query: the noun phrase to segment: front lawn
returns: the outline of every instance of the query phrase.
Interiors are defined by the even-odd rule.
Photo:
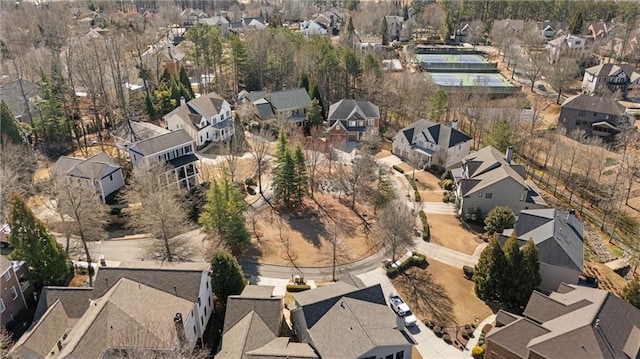
[[[430,241],[451,249],[470,255],[473,254],[476,248],[481,242],[478,238],[478,234],[467,227],[466,225],[453,215],[433,214],[428,213],[427,215],[430,226]]]
[[[425,322],[432,321],[447,326],[453,326],[474,323],[478,323],[493,313],[492,309],[475,295],[473,287],[473,282],[464,278],[462,270],[434,260],[429,260],[429,266],[425,269],[414,267],[407,270],[392,280],[393,285],[401,296],[410,306],[418,318]]]

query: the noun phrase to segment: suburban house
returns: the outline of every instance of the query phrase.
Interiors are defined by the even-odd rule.
[[[163,41],[150,46],[148,50],[141,55],[143,63],[159,78],[165,69],[170,74],[177,76],[179,74],[180,66],[184,64],[186,55],[184,51],[179,47],[168,41]]]
[[[227,304],[222,336],[221,348],[215,358],[224,359],[279,358],[285,359],[290,358],[301,359],[305,358],[318,359],[317,355],[309,344],[294,342],[288,337],[289,331],[283,329],[284,320],[283,313],[284,300],[282,296],[273,296],[274,286],[247,285],[240,295],[229,296]]]
[[[365,53],[380,53],[383,47],[382,44],[382,39],[378,36],[368,36],[366,37],[360,37],[355,41],[354,45],[355,49]]]
[[[602,95],[608,92],[621,94],[624,99],[628,89],[633,89],[640,88],[640,72],[636,71],[634,66],[630,64],[603,64],[605,63],[585,69],[584,78],[583,76],[582,88],[583,92],[590,94],[597,94]]]
[[[242,95],[244,99],[252,104],[253,113],[256,119],[264,123],[270,123],[284,120],[297,125],[302,125],[306,119],[307,112],[311,106],[311,100],[307,92],[303,87],[294,89],[271,92],[261,91],[257,91],[247,92]]]
[[[485,359],[514,358],[548,359],[556,358],[640,358],[640,310],[607,291],[574,285],[562,284],[548,296],[537,291],[532,294],[522,316],[500,310],[497,315],[495,327],[488,332],[485,338],[487,345],[485,353]]]
[[[350,99],[344,99],[336,103],[330,105],[327,120],[327,128],[329,140],[333,142],[346,141],[362,141],[368,136],[377,136],[379,130],[380,114],[379,107],[368,101],[357,101]]]
[[[457,121],[453,121],[450,125],[437,123],[425,119],[421,119],[400,130],[393,139],[393,154],[403,159],[417,164],[417,167],[423,168],[427,168],[433,164],[436,164],[446,168],[450,168],[460,163],[464,157],[470,153],[472,138],[457,130]]]
[[[327,26],[322,23],[318,23],[312,20],[308,21],[304,21],[300,23],[300,31],[303,35],[308,36],[315,36],[317,35],[322,36],[326,36],[328,32]]]
[[[100,199],[103,203],[109,195],[117,191],[124,186],[124,178],[122,168],[118,165],[104,152],[100,152],[86,159],[73,157],[63,156],[59,158],[51,169],[52,174],[60,176],[67,176],[69,181],[76,181],[93,187],[98,195]]]
[[[389,37],[389,41],[400,40],[401,33],[403,28],[404,18],[401,16],[386,15],[385,19],[387,23],[387,32]]]
[[[213,297],[208,269],[165,269],[100,267],[93,288],[44,287],[37,306],[33,324],[9,352],[9,358],[77,358],[142,357],[153,354],[174,357],[191,353],[196,346],[204,341],[206,326],[213,312]]]
[[[212,16],[214,17],[206,18],[202,18],[198,20],[198,23],[202,23],[211,26],[217,26],[219,29],[221,34],[225,36],[229,34],[230,32],[230,24],[228,20],[224,17],[222,16]]]
[[[186,8],[180,13],[180,17],[183,21],[183,26],[188,27],[195,25],[199,19],[205,18],[209,17],[207,13],[200,9]]]
[[[586,38],[581,37],[569,34],[565,36],[560,36],[548,42],[546,46],[548,51],[547,57],[549,62],[553,64],[557,62],[562,57],[573,58],[578,59],[584,57],[586,50]]]
[[[344,14],[343,14],[334,8],[332,8],[321,13],[315,14],[312,17],[314,22],[324,25],[328,31],[329,35],[337,35],[341,24],[344,20]]]
[[[548,40],[553,39],[556,35],[556,29],[557,29],[555,25],[549,21],[543,21],[537,23],[539,29],[543,38]]]
[[[517,237],[519,245],[523,246],[531,239],[537,247],[540,265],[541,282],[540,289],[549,292],[557,289],[561,283],[572,284],[578,284],[578,279],[583,270],[583,259],[584,255],[583,246],[584,239],[583,234],[583,223],[576,218],[574,210],[570,210],[568,214],[564,214],[559,210],[551,208],[547,209],[521,210],[513,229],[505,229],[498,239],[503,244],[514,232]]]
[[[196,186],[200,183],[198,176],[198,171],[196,164],[200,162],[194,151],[195,147],[194,141],[185,129],[177,129],[179,130],[169,132],[135,142],[127,148],[129,156],[134,168],[139,167],[152,166],[159,163],[166,163],[170,169],[165,176],[166,185],[171,185],[176,183],[180,186],[184,186],[188,190]]]
[[[606,23],[602,21],[597,21],[599,22],[592,23],[588,26],[587,31],[588,35],[586,36],[590,38],[594,41],[600,40],[608,37],[609,31],[609,29]]]
[[[241,20],[238,21],[230,22],[229,27],[229,31],[236,33],[240,33],[246,30],[264,30],[267,25],[263,17],[259,16],[260,17],[245,17],[243,16]]]
[[[111,132],[115,147],[126,154],[128,154],[129,149],[134,143],[171,132],[164,128],[148,122],[129,120]]]
[[[327,359],[354,358],[367,359],[379,358],[398,359],[411,359],[413,341],[404,332],[403,319],[395,315],[387,304],[380,284],[367,287],[356,277],[349,276],[349,280],[343,280],[333,284],[295,294],[295,303],[290,310],[290,315],[293,325],[293,329],[299,341],[311,345],[320,358]]]
[[[524,20],[514,19],[506,19],[502,20],[498,20],[494,21],[492,29],[495,30],[500,29],[504,30],[508,30],[509,32],[516,33],[524,31],[525,25]]]
[[[197,147],[204,147],[207,143],[227,141],[235,132],[234,122],[231,110],[231,105],[219,95],[214,92],[200,96],[187,102],[181,99],[181,105],[163,117],[168,129],[172,131],[183,129],[188,133],[195,142]]]
[[[28,280],[28,270],[24,261],[10,261],[3,254],[0,258],[0,327],[4,328],[13,324],[15,318],[20,312],[28,307],[29,298],[32,298],[34,289]]]
[[[565,127],[568,132],[578,129],[583,130],[588,136],[599,136],[605,139],[610,139],[614,138],[616,134],[622,130],[621,128],[628,124],[628,120],[625,107],[615,100],[594,95],[585,94],[581,94],[568,99],[562,104],[559,119],[559,126]]]
[[[462,161],[462,167],[452,170],[456,185],[456,195],[459,202],[459,214],[466,219],[479,220],[483,218],[496,206],[505,206],[511,209],[516,216],[523,210],[532,209],[547,208],[546,203],[542,197],[539,190],[531,180],[526,179],[526,173],[523,166],[512,161],[513,150],[510,146],[503,155],[492,146],[488,146],[478,151],[467,155]]]
[[[7,106],[13,115],[15,119],[22,122],[31,123],[33,119],[37,117],[39,112],[38,113],[37,105],[41,100],[38,95],[39,91],[39,87],[37,84],[23,80],[16,80],[0,84],[0,98]]]

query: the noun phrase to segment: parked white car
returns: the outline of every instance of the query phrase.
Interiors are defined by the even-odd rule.
[[[401,317],[404,318],[405,326],[409,327],[410,326],[415,326],[417,322],[417,318],[412,312],[407,304],[397,294],[391,293],[389,297],[391,307],[396,314]]]

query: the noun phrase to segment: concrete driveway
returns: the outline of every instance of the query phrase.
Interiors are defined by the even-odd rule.
[[[398,157],[394,155],[389,155],[391,156],[384,157],[377,160],[378,164],[383,166],[390,167],[394,165],[402,164],[402,160]]]

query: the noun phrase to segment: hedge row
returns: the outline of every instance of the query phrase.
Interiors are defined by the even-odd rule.
[[[409,175],[405,175],[405,177],[409,182],[411,186],[414,190],[414,194],[415,202],[421,202],[421,197],[419,192],[417,189],[416,181],[410,176]]]
[[[393,165],[392,168],[398,172],[400,173],[404,173],[404,170],[396,165]]]
[[[426,241],[429,240],[430,234],[430,230],[426,214],[422,209],[419,213],[419,216],[423,226],[422,238]]]
[[[463,266],[463,272],[465,277],[470,280],[472,279],[475,272],[475,268],[470,266],[465,266],[467,265]]]
[[[286,288],[288,292],[300,292],[311,289],[310,285],[304,285],[288,284]]]
[[[393,267],[391,266],[386,269],[388,277],[395,277],[399,273],[413,266],[419,266],[423,265],[427,263],[425,255],[413,251],[413,255],[401,263],[398,267]]]

